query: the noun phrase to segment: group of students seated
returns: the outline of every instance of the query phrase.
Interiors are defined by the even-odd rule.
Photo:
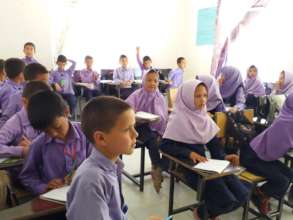
[[[255,203],[262,214],[268,214],[270,207],[270,197],[280,198],[285,195],[293,178],[293,170],[289,168],[279,161],[293,146],[291,130],[293,123],[293,87],[293,74],[282,71],[273,93],[287,95],[286,100],[279,115],[271,126],[258,135],[248,144],[240,148],[240,156],[235,154],[225,154],[217,137],[219,129],[209,113],[228,111],[235,112],[246,108],[247,100],[265,95],[265,89],[257,74],[256,66],[249,67],[246,80],[243,82],[241,74],[237,68],[229,66],[223,67],[217,79],[210,75],[197,75],[196,79],[183,82],[183,74],[186,63],[183,57],[177,59],[178,68],[171,71],[169,75],[169,88],[178,88],[177,96],[172,111],[168,113],[168,106],[165,98],[158,88],[159,82],[159,73],[151,67],[151,59],[146,55],[141,63],[137,47],[137,55],[142,74],[142,85],[124,100],[110,96],[93,97],[101,94],[92,92],[88,97],[88,101],[81,114],[81,122],[73,122],[68,118],[74,111],[76,99],[73,87],[74,77],[82,82],[98,84],[99,75],[91,69],[93,59],[88,55],[85,60],[86,68],[80,71],[78,77],[73,75],[76,62],[69,60],[72,64],[69,69],[65,69],[67,58],[61,54],[57,60],[58,68],[50,73],[45,67],[37,62],[33,57],[35,46],[29,42],[24,45],[25,59],[12,58],[0,63],[5,69],[1,72],[2,80],[0,91],[0,101],[2,109],[0,135],[0,157],[16,157],[25,158],[24,166],[6,171],[0,171],[0,207],[6,207],[7,185],[15,185],[29,191],[35,196],[67,184],[71,185],[67,198],[67,219],[127,219],[127,206],[124,201],[121,185],[121,175],[124,163],[119,159],[120,155],[133,153],[138,138],[148,148],[152,166],[151,174],[155,190],[159,194],[163,180],[163,171],[167,170],[166,159],[161,157],[159,150],[191,164],[207,161],[206,146],[212,158],[230,161],[234,165],[242,164],[246,169],[266,178],[267,182],[255,191]],[[232,175],[207,181],[204,192],[205,206],[194,209],[194,219],[201,219],[206,208],[211,219],[218,219],[222,214],[230,212],[242,206],[249,198],[248,193],[252,188],[250,184],[240,181],[237,176]],[[118,81],[128,87],[134,79],[134,74],[127,66],[127,57],[123,55],[120,58],[121,67],[114,71],[113,81]],[[159,116],[160,121],[152,123],[136,124],[134,114],[139,111],[148,112]],[[196,189],[198,179],[198,175],[184,168],[183,173],[191,187]]]

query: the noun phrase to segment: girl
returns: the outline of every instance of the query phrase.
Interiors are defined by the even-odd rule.
[[[161,150],[178,158],[193,164],[206,161],[205,145],[211,153],[211,158],[229,160],[232,164],[237,165],[239,160],[237,155],[225,155],[221,148],[219,141],[216,135],[219,129],[213,121],[208,115],[206,109],[206,104],[208,97],[208,90],[206,85],[197,80],[193,80],[184,83],[179,89],[176,100],[174,110],[171,114],[163,138],[161,145]],[[248,198],[248,190],[240,181],[236,176],[232,175],[221,178],[207,181],[204,192],[205,204],[210,218],[214,220],[218,218],[219,215],[230,212],[241,206]],[[184,174],[190,186],[196,189],[198,177],[194,172],[184,170]],[[203,217],[204,207],[194,210],[194,215],[195,219],[199,219]]]
[[[135,111],[142,111],[151,113],[160,116],[160,121],[156,123],[137,125],[136,129],[139,134],[139,139],[143,141],[149,149],[149,153],[152,164],[152,173],[151,171],[154,186],[157,192],[160,192],[161,184],[163,180],[161,172],[162,168],[160,156],[158,147],[158,143],[165,130],[167,121],[168,115],[167,105],[163,96],[159,91],[158,87],[159,81],[159,73],[154,70],[149,70],[144,76],[143,81],[143,85],[141,89],[137,90],[128,97],[125,101],[133,107]]]
[[[293,92],[293,74],[289,72],[283,70],[280,74],[278,82],[276,83],[276,87],[274,93],[277,94],[281,94],[288,95]]]
[[[221,73],[219,79],[218,79],[220,87],[220,92],[223,98],[225,104],[231,107],[231,111],[243,110],[245,107],[245,98],[243,82],[241,74],[239,70],[234,67],[230,66],[226,66],[221,69]]]

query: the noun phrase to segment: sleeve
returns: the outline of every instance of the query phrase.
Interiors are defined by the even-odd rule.
[[[177,70],[171,70],[169,73],[168,78],[171,82],[170,84],[170,88],[177,88],[178,86],[178,75],[176,71]]]
[[[75,70],[76,66],[76,62],[70,59],[67,60],[72,63],[71,64],[71,65],[68,69],[68,71],[71,75],[72,77]]]
[[[236,103],[235,108],[236,106],[239,110],[243,110],[245,107],[245,103],[246,101],[245,96],[244,89],[242,86],[238,88],[236,95]]]
[[[39,169],[42,163],[42,158],[41,149],[43,144],[39,137],[33,141],[33,142],[30,147],[29,153],[25,163],[19,176],[19,178],[22,184],[27,188],[34,194],[37,195],[41,194],[45,192],[47,187],[47,183],[43,182],[41,179],[40,175],[41,171]]]
[[[141,60],[140,55],[138,52],[136,55],[137,62],[141,70],[142,72],[143,70],[143,64]]]
[[[2,115],[0,119],[0,128],[2,128],[6,121],[11,118],[14,114],[21,110],[22,106],[21,97],[20,93],[18,93],[11,95],[9,98],[8,104],[7,106],[2,113]]]
[[[102,185],[98,182],[94,184],[80,184],[76,183],[71,189],[67,196],[69,202],[67,204],[67,219],[74,220],[81,220],[79,219],[88,220],[96,219],[103,220],[109,220],[111,219],[109,207],[105,193],[103,190]],[[74,188],[76,186],[79,188]]]
[[[220,144],[219,140],[216,136],[206,144],[206,148],[207,147],[211,154],[211,158],[216,159],[218,159],[223,160],[225,157],[226,156]]]
[[[116,68],[113,73],[113,81],[116,82],[121,82],[122,80],[121,81],[118,74],[118,70]]]
[[[18,119],[15,117],[13,117],[5,123],[3,127],[0,130],[0,155],[3,156],[12,156],[21,157],[22,155],[22,147],[20,146],[14,145],[16,146],[8,146],[12,143],[16,141],[22,134],[21,133],[20,127],[19,123],[17,127],[17,123],[16,125]]]
[[[164,152],[178,158],[183,159],[189,159],[192,151],[188,148],[181,145],[176,144],[175,142],[169,141],[166,144],[166,140],[163,140],[162,144],[160,145],[160,149]]]
[[[136,106],[136,94],[137,92],[136,91],[130,95],[125,101],[126,102],[135,110],[133,111],[137,111]]]

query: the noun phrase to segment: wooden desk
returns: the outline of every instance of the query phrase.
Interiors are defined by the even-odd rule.
[[[36,198],[32,200],[18,206],[0,211],[0,219],[3,220],[15,220],[30,219],[42,217],[59,213],[64,213],[64,217],[65,216],[65,212],[66,210],[65,205],[60,204],[40,199],[41,198]]]

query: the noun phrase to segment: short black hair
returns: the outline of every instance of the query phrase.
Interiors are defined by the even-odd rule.
[[[7,76],[9,79],[13,79],[20,75],[24,70],[25,66],[25,64],[21,59],[17,58],[10,58],[6,60],[4,64],[4,68]]]
[[[56,93],[52,91],[42,91],[35,94],[30,98],[27,109],[28,115],[29,120],[33,128],[37,130],[43,131],[52,125],[57,117],[60,117],[65,116],[65,110],[67,107],[66,103],[64,101],[61,96]]]
[[[48,91],[52,90],[50,86],[46,83],[41,81],[30,81],[32,82],[28,82],[25,86],[22,93],[22,97],[23,97],[29,100],[33,95],[39,92],[44,91]]]
[[[24,44],[24,48],[27,46],[32,46],[35,51],[36,49],[35,44],[31,42],[27,42]]]
[[[81,119],[81,126],[82,130],[88,139],[94,144],[94,140],[93,136],[94,132],[98,130],[105,132],[109,132],[115,125],[119,116],[124,112],[132,108],[131,106],[122,100],[115,97],[105,96],[102,96],[95,98],[88,102],[84,108],[82,112]]]
[[[41,64],[37,63],[30,63],[32,64],[28,64],[24,69],[24,77],[26,81],[31,81],[36,79],[38,75],[43,74],[48,74],[48,69],[47,71],[46,67]]]
[[[4,72],[4,66],[5,60],[1,59],[0,60],[0,72]]]
[[[123,54],[121,55],[120,56],[119,60],[121,60],[125,58],[127,59],[127,56]]]
[[[59,62],[66,63],[67,61],[67,60],[66,56],[62,55],[59,55],[57,58],[57,64]]]
[[[178,57],[177,60],[177,64],[179,64],[184,60],[186,59],[183,57]]]
[[[148,56],[144,56],[143,58],[143,62],[150,61],[152,61],[150,57]]]
[[[87,55],[86,57],[85,55],[85,60],[91,59],[92,61],[93,57],[89,55]]]

